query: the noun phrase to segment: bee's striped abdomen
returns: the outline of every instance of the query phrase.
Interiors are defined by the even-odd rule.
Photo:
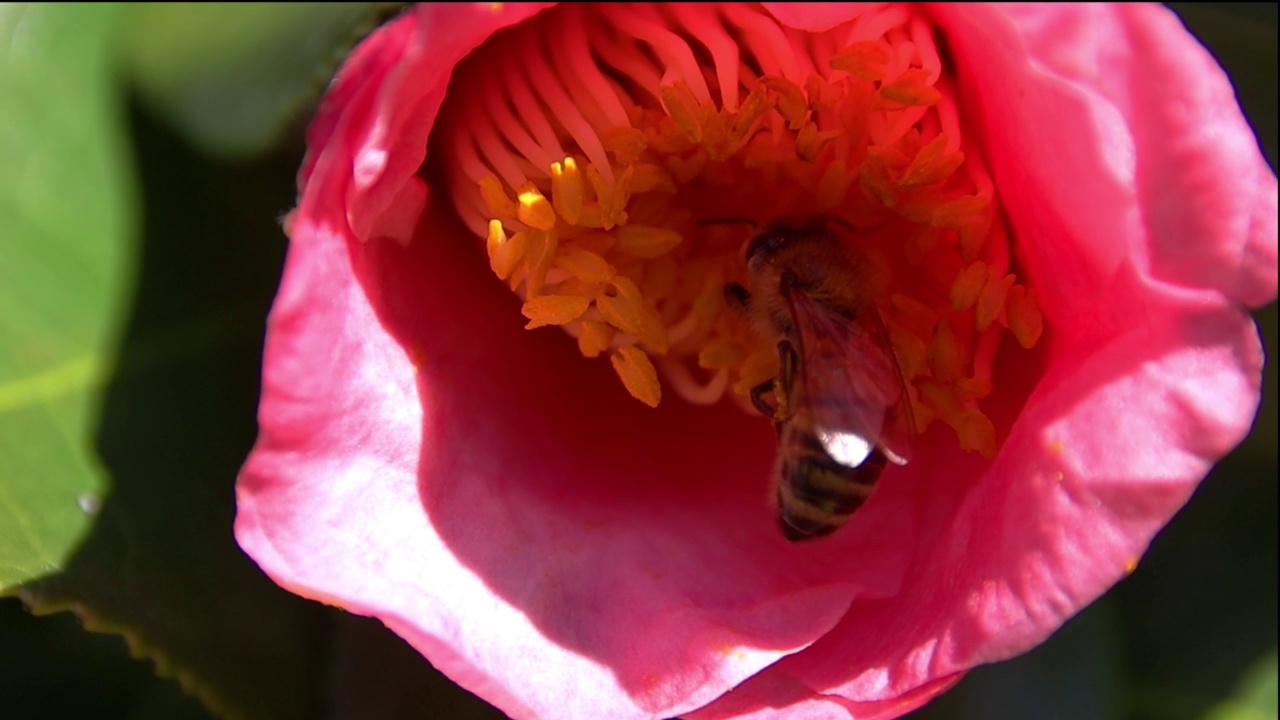
[[[779,516],[784,533],[789,540],[811,539],[829,534],[844,525],[855,510],[867,500],[886,462],[885,456],[877,449],[856,469],[843,465],[833,459],[814,435],[792,424],[783,429],[779,447],[790,449],[779,454],[778,482]]]

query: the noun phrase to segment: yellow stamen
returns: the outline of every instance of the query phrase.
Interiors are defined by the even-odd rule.
[[[555,258],[558,242],[558,237],[555,231],[544,232],[539,230],[531,230],[527,236],[527,246],[525,252],[526,266],[528,274],[526,281],[529,296],[533,297],[539,295],[547,274]]]
[[[880,81],[893,61],[894,55],[893,49],[884,41],[861,41],[853,44],[836,53],[831,62],[831,68],[849,73],[859,79],[867,81]]]
[[[573,158],[567,156],[562,163],[552,163],[550,167],[552,182],[553,207],[556,214],[572,225],[577,225],[581,217],[584,199],[584,185],[576,163]]]
[[[787,120],[789,129],[794,130],[800,129],[804,122],[808,109],[808,101],[802,89],[794,83],[784,78],[774,77],[766,77],[761,79],[762,84],[777,95],[776,107],[783,118]]]
[[[524,251],[524,236],[519,233],[509,239],[506,235],[500,220],[494,219],[488,223],[489,231],[486,245],[491,268],[498,277],[505,280],[510,277],[518,263],[523,259]]]
[[[556,212],[552,206],[532,182],[527,182],[521,187],[518,195],[519,203],[517,215],[520,221],[533,228],[546,231],[554,228],[556,224]]]
[[[963,153],[946,154],[948,139],[944,133],[940,133],[919,151],[905,170],[899,183],[900,186],[912,187],[932,184],[946,180],[958,169],[963,162],[964,157]]]
[[[1003,309],[1008,292],[1013,285],[1016,279],[1012,274],[1003,276],[994,268],[988,268],[988,277],[977,299],[975,320],[977,329],[983,331],[990,327]]]
[[[567,271],[575,277],[589,283],[608,283],[616,274],[615,268],[611,265],[598,253],[583,249],[573,248],[557,256],[554,265]]]
[[[592,320],[584,320],[581,325],[578,341],[580,351],[585,357],[592,358],[596,357],[608,349],[616,332],[604,322]]]
[[[661,398],[661,388],[655,368],[646,354],[633,346],[624,346],[617,349],[610,358],[614,369],[631,395],[651,407],[657,407]]]
[[[687,83],[680,81],[673,85],[665,86],[659,91],[661,99],[671,117],[685,134],[691,142],[697,143],[702,140],[702,126],[698,103]]]
[[[593,58],[608,67],[578,67],[560,77],[555,68],[530,69],[531,75],[462,70],[458,85],[507,101],[483,107],[488,123],[474,123],[463,113],[440,121],[456,141],[440,144],[458,172],[475,183],[455,192],[460,215],[484,234],[491,269],[522,297],[529,328],[556,325],[573,335],[584,357],[607,356],[629,393],[651,406],[661,399],[659,376],[690,402],[707,403],[730,387],[744,407],[752,390],[772,383],[780,369],[775,337],[765,337],[752,319],[724,299],[726,283],[752,284],[742,255],[754,232],[783,215],[820,211],[832,216],[838,235],[868,259],[866,294],[879,309],[921,433],[936,419],[953,430],[961,446],[990,456],[998,449],[994,426],[980,407],[993,392],[992,357],[1014,346],[999,344],[1005,327],[1023,347],[1034,347],[1045,328],[1034,294],[1010,273],[1010,247],[996,189],[973,143],[962,136],[953,101],[943,94],[951,76],[908,20],[914,11],[885,14],[885,30],[871,21],[833,30],[834,36],[796,44],[793,50],[811,55],[792,64],[753,55],[769,43],[742,43],[733,69],[684,66],[690,62],[724,62],[696,46],[686,55],[676,46],[686,36],[674,30],[658,48],[623,24],[600,34],[562,36],[564,57]],[[593,5],[561,7],[513,30],[510,42],[485,51],[543,47],[541,31],[558,14],[599,13]],[[579,107],[561,115],[553,98],[587,88],[594,94]],[[549,84],[533,94],[507,86],[532,79]],[[830,55],[827,46],[852,34],[864,39]],[[667,12],[639,6],[631,11],[657,22]],[[708,10],[708,22],[719,22],[723,14]],[[740,24],[729,35],[755,32]],[[544,66],[555,52],[528,65]],[[644,57],[625,58],[640,47]]]
[[[962,312],[969,309],[976,301],[987,279],[987,265],[981,261],[975,261],[968,266],[958,274],[951,288],[951,308],[957,312]]]
[[[882,85],[879,92],[880,96],[886,100],[905,106],[929,106],[937,104],[941,99],[941,93],[927,83],[928,72],[921,68],[906,70],[897,78]]]
[[[619,248],[639,258],[656,258],[670,253],[683,239],[680,233],[672,230],[644,225],[631,224],[618,228],[617,235]]]
[[[943,318],[938,322],[933,339],[928,349],[928,363],[934,378],[945,383],[953,383],[960,379],[964,373],[966,364],[963,348],[951,328],[947,319]]]
[[[1043,316],[1036,302],[1032,291],[1022,286],[1015,286],[1010,289],[1006,302],[1007,322],[1010,330],[1023,348],[1029,349],[1037,343],[1043,332],[1044,326]]]
[[[515,217],[517,213],[517,206],[515,201],[511,200],[504,190],[499,180],[490,174],[480,179],[479,186],[482,200],[488,210],[488,214],[492,217],[509,218]]]
[[[586,297],[562,295],[544,295],[527,300],[522,307],[522,314],[531,320],[524,329],[532,329],[549,325],[564,325],[582,316],[588,308],[590,301]]]

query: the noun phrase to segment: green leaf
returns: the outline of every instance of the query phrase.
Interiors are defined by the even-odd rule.
[[[397,3],[142,3],[130,6],[128,47],[131,69],[147,104],[205,152],[235,156],[253,155],[273,145],[285,129],[315,99],[351,46]]]
[[[1271,653],[1255,664],[1242,680],[1234,697],[1216,706],[1204,716],[1203,720],[1276,720],[1278,711],[1277,684],[1278,667],[1276,650],[1273,649]]]
[[[116,371],[104,387],[95,442],[112,482],[95,525],[61,573],[25,585],[18,596],[38,615],[72,609],[89,630],[123,634],[132,653],[152,660],[161,675],[173,676],[218,717],[286,720],[311,718],[324,641],[316,623],[324,608],[291,595],[270,582],[238,548],[232,536],[235,477],[252,444],[265,317],[278,277],[286,241],[277,219],[290,205],[301,149],[251,165],[210,165],[146,116],[134,114],[137,163],[146,201],[136,295],[123,329]]]
[[[111,369],[109,350],[113,323],[128,285],[136,194],[127,159],[111,45],[118,9],[115,5],[8,4],[0,7],[0,154],[0,304],[0,526],[0,591],[58,568],[87,527],[106,485],[90,443],[98,391]]]

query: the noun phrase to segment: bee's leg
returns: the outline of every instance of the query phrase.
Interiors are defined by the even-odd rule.
[[[739,311],[746,311],[750,304],[750,292],[741,284],[736,282],[732,282],[725,285],[724,290],[724,294],[727,304],[732,308]]]
[[[787,390],[793,387],[796,380],[796,373],[798,369],[798,357],[790,342],[785,339],[780,339],[777,345],[780,362],[780,369],[778,377],[775,383],[775,395],[778,405],[775,416],[775,420],[784,421],[791,416],[791,402]]]
[[[764,394],[774,390],[775,381],[771,379],[756,386],[750,391],[750,398],[754,406],[765,416],[771,419],[777,419],[777,410],[764,400]]]

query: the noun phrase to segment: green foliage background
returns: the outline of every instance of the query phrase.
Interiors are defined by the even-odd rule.
[[[304,123],[325,82],[352,43],[398,6],[366,3],[146,5],[0,5],[0,586],[13,596],[0,599],[0,716],[7,718],[263,718],[492,718],[501,714],[448,682],[380,624],[293,597],[268,581],[234,544],[232,482],[254,436],[262,331],[286,245],[278,220],[292,205]],[[956,689],[912,716],[916,720],[1260,720],[1277,718],[1277,416],[1275,363],[1268,363],[1260,421],[1246,444],[1220,464],[1130,577],[1028,656],[973,672]],[[1227,68],[1273,168],[1276,162],[1277,74],[1276,4],[1173,5]],[[1276,305],[1258,313],[1270,358],[1276,351]]]

